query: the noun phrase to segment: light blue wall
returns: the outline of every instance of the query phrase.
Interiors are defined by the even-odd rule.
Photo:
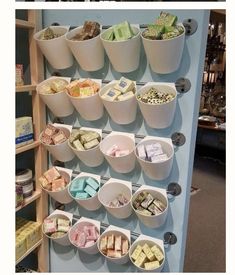
[[[190,91],[183,95],[179,95],[174,122],[168,129],[156,130],[149,128],[144,122],[139,112],[135,122],[128,126],[119,126],[109,120],[107,114],[99,121],[87,123],[76,113],[70,117],[64,119],[65,123],[78,126],[80,125],[106,129],[150,135],[169,137],[176,131],[182,132],[186,137],[186,144],[176,150],[172,172],[167,180],[159,182],[150,180],[142,174],[138,165],[133,173],[122,175],[111,170],[106,163],[99,168],[88,168],[76,159],[66,164],[67,168],[95,173],[149,185],[165,188],[171,182],[178,182],[182,188],[182,194],[169,203],[169,213],[166,224],[158,229],[148,229],[139,223],[134,214],[125,221],[117,220],[106,213],[103,209],[92,213],[79,208],[74,204],[67,206],[66,210],[83,216],[90,217],[121,227],[162,239],[165,232],[170,231],[175,233],[178,239],[177,243],[166,250],[166,260],[164,272],[176,272],[183,271],[184,256],[188,217],[189,200],[193,163],[194,149],[197,125],[197,119],[206,44],[209,11],[199,10],[170,10],[169,12],[177,15],[180,22],[188,18],[195,18],[198,23],[198,30],[194,35],[187,37],[180,68],[177,72],[167,75],[158,75],[151,71],[146,61],[145,55],[142,50],[140,67],[137,71],[129,74],[124,74],[125,76],[138,81],[150,81],[173,82],[181,76],[190,79],[192,86]],[[153,22],[161,10],[44,10],[43,15],[44,27],[56,21],[62,25],[82,25],[86,19],[97,21],[104,25],[111,25],[127,19],[132,23],[141,24]],[[63,248],[52,243],[50,251],[51,272],[136,272],[136,270],[130,263],[123,266],[119,266],[106,262],[100,255],[88,256],[71,248]],[[97,73],[88,73],[81,70],[76,63],[71,69],[62,71],[63,75],[73,77],[86,77],[101,78],[109,80],[120,78],[121,74],[116,72],[110,67],[107,59],[106,66]],[[54,70],[47,65],[47,78]],[[49,115],[49,119],[54,117]]]

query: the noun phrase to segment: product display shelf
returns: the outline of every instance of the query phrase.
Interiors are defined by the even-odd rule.
[[[25,207],[36,200],[41,196],[41,190],[37,190],[33,192],[32,196],[28,197],[30,198],[25,198],[24,201],[24,203],[20,206],[15,209],[16,213],[17,212]]]
[[[17,94],[19,92],[27,92],[31,91],[32,92],[36,92],[36,85],[24,85],[20,86],[16,86],[16,90]]]
[[[39,241],[32,247],[21,257],[15,262],[15,266],[16,265],[22,261],[24,259],[32,252],[42,244],[43,240],[42,238],[40,241]]]
[[[35,191],[32,197],[25,200],[27,205],[34,201],[36,202],[36,214],[35,212],[36,221],[41,223],[48,213],[48,199],[46,194],[39,191],[41,189],[37,180],[42,173],[46,169],[47,156],[46,152],[40,144],[38,138],[40,133],[45,126],[46,115],[45,112],[45,107],[36,92],[32,94],[32,113],[34,129],[34,135],[35,141],[28,145],[16,149],[16,154],[22,153],[30,149],[34,149],[34,176],[36,180],[35,183]],[[43,58],[41,54],[38,50],[37,46],[32,36],[40,29],[41,29],[42,21],[41,11],[27,10],[27,20],[16,19],[16,29],[23,28],[28,30],[28,41],[22,41],[29,52],[30,76],[30,85],[25,85],[20,87],[16,87],[16,92],[30,91],[34,91],[37,83],[42,82],[44,71],[43,62]],[[24,258],[37,248],[37,252],[38,272],[47,272],[49,269],[48,243],[47,239],[43,238],[24,255],[24,256],[17,260],[16,264],[20,262]],[[17,211],[23,207],[15,209]]]
[[[40,146],[40,141],[35,141],[31,143],[21,147],[17,148],[16,149],[16,154],[19,154],[35,148],[39,146]]]
[[[167,179],[160,181],[151,180],[141,171],[140,166],[136,164],[135,170],[127,174],[122,174],[114,172],[106,161],[98,167],[90,168],[76,158],[72,161],[64,163],[65,167],[73,170],[91,173],[105,177],[110,177],[128,181],[142,185],[149,185],[167,189],[168,184],[174,182],[178,183],[182,190],[181,194],[169,201],[169,212],[165,224],[156,229],[148,228],[140,222],[134,214],[126,219],[122,220],[113,217],[102,208],[96,211],[88,211],[74,203],[65,204],[65,211],[78,215],[101,221],[105,223],[127,229],[134,232],[163,240],[165,233],[172,232],[176,237],[176,243],[165,247],[166,258],[163,272],[183,272],[183,267],[187,233],[187,228],[194,153],[199,105],[207,36],[207,28],[209,20],[209,10],[169,10],[169,12],[178,16],[179,23],[189,19],[194,19],[198,25],[195,33],[186,37],[182,61],[178,70],[173,73],[164,75],[156,74],[149,67],[142,47],[139,69],[131,73],[123,74],[116,72],[110,64],[106,56],[104,68],[96,72],[87,72],[82,70],[75,61],[72,67],[60,72],[64,76],[78,78],[93,78],[107,80],[118,80],[122,75],[138,82],[173,82],[182,77],[190,80],[191,88],[187,93],[178,94],[175,116],[172,125],[165,129],[152,129],[145,123],[139,109],[135,121],[129,125],[119,125],[113,122],[106,112],[101,119],[91,122],[86,121],[75,111],[73,115],[59,120],[66,124],[78,127],[81,126],[136,134],[146,136],[154,136],[170,138],[173,133],[180,132],[185,138],[185,143],[175,149],[175,154],[171,174]],[[153,22],[161,10],[121,10],[107,10],[72,10],[68,11],[48,10],[43,11],[43,28],[56,22],[61,25],[80,26],[87,20],[99,20],[100,25],[112,25],[127,20],[133,24],[144,24]],[[130,262],[124,265],[113,264],[99,255],[91,255],[72,249],[71,246],[64,247],[53,242],[50,246],[50,272],[57,272],[137,272],[136,268]],[[47,70],[46,77],[49,78],[53,73],[59,71],[54,69],[47,63]],[[55,205],[51,199],[50,212],[54,211]],[[48,118],[49,123],[54,119],[50,112]],[[53,165],[54,159],[50,158],[49,167]]]

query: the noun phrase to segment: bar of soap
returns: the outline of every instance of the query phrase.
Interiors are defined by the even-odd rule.
[[[133,32],[129,23],[130,22],[125,21],[117,25],[113,26],[113,30],[115,37],[117,41],[122,41],[127,40],[133,37]]]
[[[44,231],[46,234],[51,233],[53,233],[57,231],[56,219],[46,218],[44,221],[43,227],[44,225]]]
[[[73,180],[70,187],[70,191],[75,193],[78,192],[83,192],[86,185],[85,180],[82,178],[77,178]]]
[[[163,203],[159,200],[158,199],[154,199],[153,204],[157,206],[159,210],[160,209],[162,212],[165,210],[166,206],[163,204],[165,203]]]
[[[140,158],[144,160],[145,160],[147,156],[146,157],[145,146],[144,145],[140,145],[137,147],[137,151],[139,158]]]
[[[52,183],[52,191],[58,191],[63,190],[66,186],[66,184],[64,178],[58,178],[60,179],[53,180]]]
[[[54,167],[51,168],[44,173],[43,175],[47,180],[50,183],[52,183],[52,181],[60,178],[61,176],[58,170]]]
[[[150,205],[149,205],[148,209],[153,215],[157,215],[163,212],[153,203]]]
[[[156,25],[171,26],[173,26],[177,20],[177,16],[175,16],[169,13],[165,12],[161,12],[159,17],[158,17],[156,21]]]
[[[135,261],[136,261],[142,251],[142,247],[139,245],[137,245],[137,246],[131,255],[131,258]]]
[[[141,206],[146,209],[147,209],[149,205],[153,202],[154,199],[152,195],[149,193],[146,198],[142,201]]]
[[[123,240],[122,238],[122,255],[126,255],[127,254],[129,249],[129,245],[128,240]]]
[[[115,153],[115,157],[120,157],[128,155],[130,152],[128,149],[126,150],[117,150]]]
[[[66,79],[54,78],[56,79],[52,79],[50,85],[51,90],[55,93],[59,93],[60,92],[65,91],[67,84],[68,86],[68,81],[64,80]]]
[[[86,97],[91,96],[95,94],[94,89],[91,87],[82,87],[84,88],[80,88],[80,97]]]
[[[64,130],[60,130],[60,131],[52,136],[52,139],[55,145],[58,144],[60,144],[66,141],[67,139],[67,138],[64,132],[62,131]]]
[[[75,139],[77,140],[74,140],[72,144],[75,148],[75,149],[79,150],[84,151],[84,148],[82,144],[79,139]]]
[[[120,101],[127,100],[131,98],[133,98],[134,94],[132,91],[130,91],[124,94],[119,95],[117,99]]]
[[[53,124],[48,124],[45,129],[44,132],[44,134],[50,137],[51,137],[57,132],[57,128],[52,125]]]
[[[121,255],[122,257],[121,251],[114,250],[112,249],[108,249],[107,252],[107,256],[113,258],[121,258]]]
[[[106,100],[113,101],[117,99],[120,94],[121,96],[121,92],[115,89],[111,88],[109,90],[102,95],[102,99],[103,98]]]
[[[16,148],[17,148],[24,145],[29,144],[33,142],[33,128],[32,117],[28,117],[24,116],[25,117],[20,117],[15,119],[15,140]]]
[[[153,261],[155,258],[154,254],[153,253],[147,243],[146,242],[142,248],[143,251],[147,257],[149,261]]]
[[[144,252],[140,252],[140,253],[138,257],[135,262],[135,265],[139,267],[143,267],[145,262],[147,261],[147,257]]]
[[[52,238],[56,238],[54,239],[59,238],[60,238],[64,236],[66,233],[61,231],[53,233],[49,236]]]
[[[149,144],[145,146],[146,152],[148,159],[150,159],[154,156],[155,156],[163,154],[162,148],[160,144],[158,143],[154,143],[156,144]]]
[[[114,235],[112,234],[108,236],[107,245],[107,249],[114,249]]]
[[[86,143],[84,143],[84,148],[87,150],[91,149],[97,146],[99,143],[98,139],[94,139]]]
[[[88,132],[88,133],[81,136],[80,139],[80,140],[82,144],[87,143],[91,141],[99,138],[100,136],[97,132],[91,131],[93,132]]]
[[[85,182],[87,183],[85,184],[87,184],[95,190],[97,190],[99,187],[99,183],[98,185],[97,181],[90,177],[88,178],[87,178]]]
[[[65,219],[59,218],[57,220],[57,230],[62,232],[66,232],[65,233],[69,231],[70,227],[70,221]]]
[[[96,193],[96,189],[95,191],[91,186],[87,185],[86,186],[84,189],[84,190],[88,195],[92,197],[96,195],[97,191]]]
[[[123,94],[124,94],[133,90],[135,86],[135,83],[132,81],[126,78],[122,77],[121,78],[118,82],[114,87],[114,89],[119,91]]]
[[[46,188],[49,183],[47,180],[44,176],[41,176],[38,180],[43,188]]]
[[[117,251],[121,251],[122,249],[122,237],[120,236],[116,236],[115,239],[115,250]]]
[[[75,198],[78,199],[85,199],[89,198],[89,194],[85,192],[77,192]]]
[[[164,259],[164,256],[161,250],[162,249],[159,249],[155,244],[152,248],[151,246],[151,250],[154,254],[157,260],[160,262]]]
[[[160,267],[160,265],[159,261],[151,261],[153,262],[148,262],[144,264],[144,268],[147,270],[158,269],[156,268]]]
[[[115,144],[107,150],[106,154],[109,156],[115,156],[116,151],[119,149],[117,145]]]
[[[151,162],[156,163],[168,160],[168,156],[166,154],[163,154],[159,155],[155,155],[151,157]]]
[[[103,236],[105,237],[101,238],[100,246],[100,250],[102,251],[106,251],[107,249],[107,243],[108,237],[107,236]]]

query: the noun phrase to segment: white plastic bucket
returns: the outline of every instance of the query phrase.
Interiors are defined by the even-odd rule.
[[[68,139],[66,140],[66,141],[60,144],[52,145],[48,145],[41,142],[46,149],[50,152],[55,159],[60,161],[63,162],[71,161],[75,156],[73,152],[70,148],[68,144]],[[67,138],[69,138],[71,130],[72,130],[72,126],[63,124],[56,124],[56,123],[52,125],[64,131],[67,137]],[[39,137],[40,142],[41,140],[42,132]]]
[[[134,151],[135,147],[135,141],[134,134],[130,134],[118,132],[112,132],[103,139],[100,143],[100,149],[106,159],[110,165],[113,169],[115,171],[119,173],[128,173],[132,171],[135,167],[135,155]],[[107,151],[115,144],[122,150],[124,150],[128,149],[130,152],[129,154],[121,157],[115,157],[107,155]]]
[[[62,190],[58,191],[50,191],[46,189],[41,186],[42,189],[46,192],[55,200],[63,204],[67,204],[73,201],[73,200],[70,196],[68,192],[68,187],[71,180],[72,172],[72,171],[73,170],[60,167],[56,167],[56,168],[62,176],[66,179],[67,183],[66,187]]]
[[[42,91],[42,86],[47,83],[49,83],[54,79],[60,78],[66,80],[69,84],[71,79],[72,78],[60,77],[50,77],[49,79],[45,80],[39,84],[37,85],[36,90],[37,92],[40,96],[43,101],[51,111],[56,117],[64,117],[68,116],[72,114],[74,110],[74,108],[67,96],[66,91],[58,92],[60,93],[50,94],[44,94]]]
[[[137,26],[131,25],[133,30],[136,34],[134,37],[128,40],[122,41],[109,41],[104,39],[104,33],[109,31],[109,29],[104,32],[100,34],[100,37],[106,52],[112,65],[116,71],[124,73],[126,73],[134,71],[139,67],[140,53],[141,45],[140,34],[140,30]]]
[[[185,37],[185,28],[183,33],[175,38],[164,40],[152,40],[144,38],[142,34],[141,35],[147,59],[150,65],[152,70],[156,73],[163,74],[167,74],[171,73],[175,71],[179,68],[182,57],[184,47]],[[184,28],[182,24],[180,25]]]
[[[103,105],[101,100],[99,96],[99,92],[97,92],[97,93],[91,96],[85,97],[76,97],[72,96],[67,93],[67,95],[75,108],[79,113],[85,120],[92,121],[100,119],[103,115]],[[102,81],[98,79],[90,79],[92,80],[99,84],[101,88],[102,82]],[[86,79],[80,79],[82,81]]]
[[[102,237],[111,235],[112,234],[116,235],[120,235],[124,238],[126,238],[129,242],[129,247],[130,245],[130,231],[125,229],[121,228],[111,225],[101,234],[101,235],[97,242],[99,251],[106,259],[114,263],[119,264],[124,264],[128,262],[129,260],[129,253],[128,253],[120,258],[113,258],[109,257],[102,252],[100,248],[100,244]]]
[[[128,217],[132,214],[131,200],[132,196],[132,186],[131,182],[111,178],[101,187],[98,193],[98,198],[99,200],[109,213],[115,217],[120,219],[124,219]],[[119,194],[123,194],[124,197],[128,200],[127,204],[124,205],[119,207],[110,207],[109,204],[112,200],[116,198]]]
[[[92,245],[88,247],[79,247],[75,244],[73,243],[72,238],[73,231],[76,229],[80,229],[82,227],[86,225],[94,225],[97,229],[100,236],[100,222],[95,220],[90,219],[83,217],[81,217],[71,228],[69,232],[69,240],[73,246],[74,246],[80,250],[88,254],[94,255],[95,254],[99,253],[99,251],[97,245],[98,240]]]
[[[73,64],[73,57],[66,43],[65,36],[69,29],[69,27],[65,26],[50,26],[50,27],[55,33],[59,33],[62,34],[60,37],[48,40],[44,40],[40,39],[40,35],[46,30],[46,28],[34,34],[34,38],[36,41],[41,51],[53,68],[58,69],[64,69],[72,66]]]
[[[174,154],[174,149],[171,138],[163,138],[151,136],[147,136],[141,141],[137,144],[135,152],[136,153],[136,157],[146,175],[150,178],[154,180],[162,180],[168,177],[169,176],[172,169]],[[152,162],[144,160],[138,157],[137,148],[140,145],[147,145],[151,144],[156,143],[156,142],[161,144],[162,149],[163,153],[167,154],[168,158],[169,159],[158,162]]]
[[[169,103],[157,104],[151,104],[145,103],[140,100],[137,99],[141,112],[145,120],[149,127],[154,128],[160,129],[169,127],[172,123],[174,118],[176,107],[177,92],[173,83],[163,83],[149,82],[140,89],[139,90],[136,95],[143,94],[148,91],[151,87],[153,87],[164,93],[170,93],[174,95],[176,95],[175,96],[172,101],[168,102]]]
[[[78,32],[79,33],[83,26],[80,26],[67,33],[65,37],[66,39],[67,44],[79,64],[83,70],[88,71],[96,71],[104,67],[104,49],[99,35],[91,39],[86,40],[82,41],[74,41],[70,39],[75,36]]]
[[[140,271],[145,272],[151,271],[152,272],[161,272],[162,268],[163,269],[165,261],[165,254],[164,245],[162,240],[144,235],[141,234],[133,243],[130,248],[129,252],[129,256],[131,261]],[[157,268],[151,270],[147,270],[144,268],[136,266],[131,256],[137,245],[143,246],[145,243],[149,245],[150,247],[156,245],[162,251],[164,258],[160,266]]]
[[[78,204],[79,205],[86,209],[90,211],[94,211],[99,209],[102,206],[99,200],[98,199],[98,190],[95,196],[85,199],[78,199],[74,197],[73,196],[69,191],[69,194],[73,200],[75,200]],[[75,179],[79,178],[88,177],[94,178],[99,184],[100,186],[100,176],[94,174],[82,172],[82,173],[79,174]],[[70,187],[72,183],[72,180],[69,185],[68,190],[70,190]]]
[[[166,190],[164,189],[159,188],[150,186],[142,186],[133,194],[132,198],[132,202],[131,205],[136,214],[141,222],[146,226],[150,228],[157,228],[161,226],[165,223],[167,217],[168,211],[168,202]],[[150,193],[153,197],[158,199],[163,202],[166,207],[164,211],[161,214],[149,216],[142,214],[134,208],[133,203],[133,202],[136,198],[142,191],[146,191]]]
[[[90,167],[96,167],[102,164],[104,160],[104,157],[100,150],[100,146],[98,145],[95,147],[88,150],[83,150],[85,151],[75,149],[70,143],[70,142],[68,143],[70,147],[80,160],[86,165]],[[85,127],[82,127],[79,129],[84,130],[93,131],[98,133],[102,140],[102,130],[98,129]]]
[[[118,81],[114,80],[109,83],[102,88],[99,93],[101,99],[105,107],[111,118],[115,123],[120,124],[129,124],[133,122],[136,118],[137,108],[137,101],[135,95],[132,97],[126,100],[118,101],[110,101],[103,98],[102,99],[102,95],[106,93],[110,88],[114,87],[117,82],[118,84]],[[136,84],[135,86],[135,91],[136,89]]]
[[[69,231],[61,237],[59,238],[53,238],[48,235],[44,232],[44,226],[42,226],[42,231],[45,236],[51,240],[63,246],[69,246],[71,244],[69,240]],[[73,215],[67,212],[59,210],[55,210],[53,213],[48,216],[48,218],[61,218],[65,219],[70,220],[70,224],[72,224],[72,221]]]

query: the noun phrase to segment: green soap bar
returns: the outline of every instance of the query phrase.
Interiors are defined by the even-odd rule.
[[[94,190],[91,186],[87,185],[86,186],[84,190],[84,191],[92,197],[95,196],[96,192],[97,194],[96,190]]]
[[[103,34],[103,39],[106,40],[113,41],[114,39],[114,35],[113,28],[112,28],[108,30]]]
[[[89,194],[85,192],[77,192],[75,198],[80,199],[85,199],[89,198]]]
[[[133,37],[133,30],[132,32],[131,27],[129,23],[130,22],[125,21],[119,24],[114,26],[113,28],[115,37],[117,40],[118,41],[122,41],[127,40]]]
[[[90,177],[86,179],[86,184],[87,184],[93,188],[95,190],[96,190],[100,187],[99,186],[98,182],[94,179]]]
[[[164,33],[173,32],[178,29],[174,26],[165,26],[165,27],[164,31],[165,29]]]
[[[171,14],[165,12],[161,12],[160,16],[157,18],[156,23],[157,25],[172,26],[175,24],[177,20],[177,16],[175,16]]]
[[[77,178],[79,179],[74,179],[71,184],[70,191],[71,192],[75,193],[78,192],[83,192],[86,184],[85,181],[85,179],[83,179]]]

